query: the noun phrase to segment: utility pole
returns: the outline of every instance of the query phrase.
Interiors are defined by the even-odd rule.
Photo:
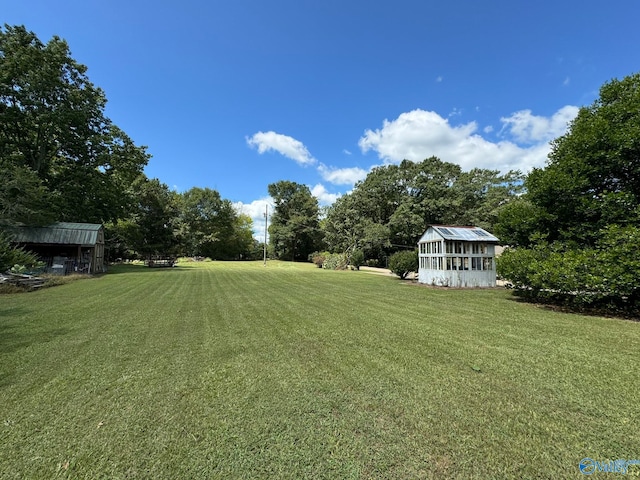
[[[266,268],[267,258],[267,236],[268,216],[268,204],[266,204],[265,207],[265,211],[264,215],[265,221],[265,229],[264,248],[264,265]]]

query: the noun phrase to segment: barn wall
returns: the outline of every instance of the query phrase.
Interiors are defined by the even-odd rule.
[[[14,231],[14,244],[21,246],[36,254],[52,268],[54,263],[58,265],[64,264],[64,274],[76,272],[89,273],[101,273],[105,272],[104,255],[104,229],[101,225],[95,224],[65,223],[63,222],[54,224],[48,227],[20,227]]]

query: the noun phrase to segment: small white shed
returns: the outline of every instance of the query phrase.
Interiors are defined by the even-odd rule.
[[[462,287],[496,287],[495,248],[499,239],[480,227],[466,226],[430,225],[419,241],[419,264],[418,279],[419,283],[437,286]]]

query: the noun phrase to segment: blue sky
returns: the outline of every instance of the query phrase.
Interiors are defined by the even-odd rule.
[[[255,234],[262,239],[262,218],[269,183],[287,179],[308,185],[323,205],[346,192],[374,166],[398,162],[405,158],[418,161],[433,155],[466,168],[481,167],[504,171],[544,165],[550,140],[562,134],[580,106],[592,104],[602,83],[640,71],[640,4],[635,0],[599,1],[516,1],[346,0],[180,1],[2,0],[0,20],[11,25],[23,24],[46,42],[55,34],[67,40],[74,58],[87,66],[90,80],[105,91],[108,100],[107,115],[153,156],[145,172],[181,192],[194,186],[214,188],[255,219]]]

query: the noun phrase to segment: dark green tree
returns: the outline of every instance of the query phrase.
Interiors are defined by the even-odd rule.
[[[178,209],[176,194],[169,190],[168,186],[155,179],[149,180],[145,178],[137,190],[137,206],[138,210],[134,218],[139,230],[139,242],[136,249],[143,254],[152,254],[165,255],[177,253],[177,241],[175,233],[175,226]]]
[[[390,232],[387,226],[375,222],[362,214],[363,209],[359,198],[355,195],[342,195],[328,210],[327,215],[322,224],[326,242],[334,252],[344,253],[348,254],[357,249],[361,249],[367,258],[376,258],[382,254],[386,248],[390,247]]]
[[[3,178],[0,182],[0,226],[13,226],[22,224],[35,225],[46,225],[56,221],[56,216],[49,206],[54,202],[55,198],[44,185],[42,181],[32,169],[26,166],[13,165],[7,162],[3,164],[0,162],[0,174]]]
[[[270,238],[269,242],[277,258],[296,261],[306,261],[309,254],[321,248],[322,233],[319,224],[319,209],[317,199],[311,195],[309,188],[305,185],[289,181],[279,181],[268,186],[268,191],[274,202],[274,210],[269,228]]]
[[[565,135],[555,140],[546,167],[533,170],[524,182],[528,192],[515,203],[503,208],[499,216],[498,230],[515,248],[499,259],[498,272],[513,283],[520,292],[538,299],[551,299],[579,306],[586,305],[615,310],[622,309],[636,313],[639,309],[640,295],[635,285],[640,285],[640,266],[634,253],[640,245],[640,74],[635,74],[620,80],[612,80],[602,86],[599,98],[592,105],[581,109]]]
[[[58,220],[98,222],[113,220],[124,217],[130,200],[127,189],[150,159],[144,148],[135,146],[129,137],[112,123],[104,114],[106,99],[102,90],[91,83],[86,74],[87,68],[73,60],[66,41],[54,36],[46,45],[23,27],[6,25],[0,32],[0,177],[20,181],[28,179],[21,187],[26,190],[25,200],[18,210],[8,212],[11,222],[43,222],[46,216]],[[13,191],[2,190],[0,202],[6,215],[6,204],[11,201]],[[37,197],[47,200],[47,215],[35,215],[41,206],[32,200]]]
[[[590,106],[581,108],[567,133],[553,142],[553,147],[546,167],[532,170],[526,181],[527,199],[546,213],[545,221],[540,222],[540,233],[550,241],[560,240],[574,242],[580,245],[594,245],[598,238],[600,230],[611,224],[628,225],[638,225],[639,218],[638,203],[640,196],[640,73],[618,80],[613,80],[601,86],[600,97]]]
[[[257,251],[260,245],[258,241],[253,236],[253,221],[249,215],[236,212],[236,216],[233,227],[233,233],[228,242],[229,248],[229,253],[236,259],[246,260],[262,258],[262,251]]]
[[[221,197],[217,190],[195,187],[180,195],[179,231],[185,255],[198,255],[220,260],[233,260],[249,258],[255,248],[252,229],[252,221],[249,216],[238,213],[230,201]]]
[[[231,203],[227,200],[222,199],[218,191],[208,188],[194,187],[181,195],[180,216],[182,241],[189,255],[198,255],[218,259],[223,258],[226,240],[232,235],[235,212]]]
[[[38,265],[38,260],[36,256],[20,247],[13,246],[11,243],[11,235],[0,230],[0,273],[3,273],[16,265],[28,267]]]
[[[168,186],[155,179],[148,179],[144,176],[140,176],[131,187],[134,197],[134,202],[130,216],[107,225],[106,236],[110,249],[110,257],[128,258],[137,256],[146,257],[150,255],[173,255],[178,253],[178,240],[176,234],[176,222],[178,211],[176,194],[170,191]]]
[[[550,225],[554,217],[546,212],[543,208],[533,204],[525,195],[510,202],[499,209],[498,217],[499,221],[496,224],[493,232],[500,240],[503,245],[528,247],[548,239],[549,232],[547,228],[540,228],[545,225]]]
[[[499,211],[519,194],[522,188],[522,174],[513,171],[503,175],[496,171],[477,168],[465,173],[458,165],[444,162],[434,156],[416,163],[405,160],[398,164],[374,168],[365,179],[357,184],[351,194],[342,197],[329,209],[324,225],[326,242],[331,250],[344,252],[349,248],[362,248],[368,258],[372,258],[374,250],[392,252],[397,249],[414,246],[428,224],[478,225],[491,231],[496,221]],[[368,245],[374,237],[380,240]]]

